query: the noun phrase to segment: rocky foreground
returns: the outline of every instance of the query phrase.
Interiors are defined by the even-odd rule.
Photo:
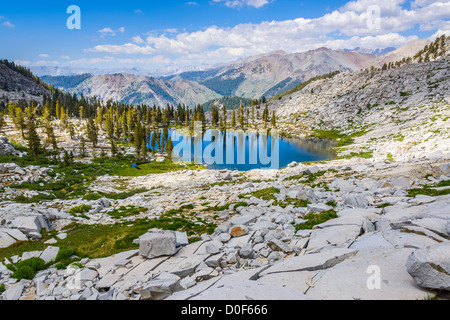
[[[136,186],[158,185],[160,194],[147,197],[143,194],[119,201],[115,206],[140,203],[151,210],[145,215],[158,215],[162,210],[188,203],[195,208],[201,207],[205,198],[218,204],[246,202],[249,206],[232,207],[216,213],[219,225],[211,236],[203,235],[201,240],[189,245],[186,233],[152,230],[137,240],[141,248],[100,259],[84,259],[64,270],[52,268],[41,271],[31,280],[14,280],[5,265],[34,257],[50,262],[56,258],[59,248],[50,244],[44,251],[27,252],[0,265],[1,281],[7,287],[2,296],[3,300],[66,299],[82,300],[109,299],[228,299],[429,299],[450,289],[450,195],[408,197],[408,190],[424,184],[433,185],[450,179],[450,167],[448,161],[424,158],[411,163],[396,163],[355,160],[338,161],[310,166],[295,163],[280,171],[253,171],[245,174],[247,180],[242,183],[242,175],[237,172],[221,171],[187,171],[135,178],[132,183]],[[2,225],[0,236],[2,248],[16,241],[38,238],[43,229],[57,229],[77,219],[61,210],[46,207],[3,202],[1,210]],[[102,199],[90,202],[97,205],[86,215],[92,218],[84,223],[108,223],[111,219],[106,213],[112,209],[109,201]],[[324,212],[334,209],[338,217],[318,225],[311,230],[296,230],[296,226],[306,223],[306,214]],[[273,187],[279,190],[271,200],[260,199],[250,194]],[[274,205],[275,201],[289,203],[289,199],[309,201],[307,207],[282,206]],[[300,182],[323,173],[316,181],[329,187],[312,187]],[[198,186],[219,181],[230,183],[204,190]],[[64,233],[59,233],[57,238],[65,238]],[[442,187],[435,190],[446,190],[450,187]],[[109,186],[105,179],[103,188]]]

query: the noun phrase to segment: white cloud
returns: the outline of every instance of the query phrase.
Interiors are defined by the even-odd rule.
[[[174,30],[166,30],[162,33],[147,33],[145,40],[140,36],[132,37],[133,43],[128,43],[121,45],[101,45],[85,50],[89,52],[96,52],[112,54],[147,55],[159,54],[169,58],[175,63],[186,64],[227,62],[239,58],[279,50],[290,52],[298,52],[325,47],[336,49],[362,47],[372,49],[383,48],[392,46],[397,47],[417,38],[417,36],[405,36],[400,33],[418,26],[424,30],[443,32],[450,29],[448,19],[450,15],[450,1],[439,1],[417,0],[407,8],[405,0],[359,0],[349,2],[339,9],[317,18],[311,19],[300,18],[292,20],[276,21],[267,21],[256,24],[249,23],[227,28],[211,26],[203,30],[192,32],[181,32]],[[374,2],[378,5],[381,16],[381,22],[378,28],[371,28],[370,23],[374,17],[367,11]],[[257,4],[257,0],[253,1],[239,1],[243,4]],[[218,2],[223,0],[214,0]]]
[[[187,2],[186,5],[198,6],[199,4],[198,3],[194,1],[189,1],[191,2]]]
[[[136,36],[132,38],[133,42],[134,42],[138,44],[142,44],[146,42],[139,36]]]
[[[234,8],[240,8],[243,6],[249,6],[253,7],[258,8],[262,7],[270,2],[269,0],[213,0],[213,2],[220,3],[220,2],[224,2],[227,7]]]
[[[8,21],[7,21],[2,24],[2,25],[10,28],[15,28],[15,25]]]
[[[143,11],[141,9],[137,9],[133,11],[135,12],[133,13],[138,14],[143,14]]]
[[[146,55],[155,53],[156,50],[150,46],[141,47],[135,44],[131,43],[126,43],[128,44],[120,45],[99,45],[91,49],[87,49],[84,51],[89,52],[103,52],[113,54],[148,54]]]
[[[172,60],[162,55],[157,55],[157,56],[146,58],[119,58],[110,56],[106,56],[101,58],[84,58],[70,61],[69,64],[74,65],[92,65],[111,64],[115,64],[144,65],[153,65],[158,64],[156,65],[171,64]]]
[[[39,54],[38,56],[42,58],[48,58],[51,57],[47,54]]]
[[[26,66],[30,64],[30,61],[24,60],[16,60],[13,62],[17,65]]]
[[[40,60],[35,63],[36,66],[59,66],[60,64],[60,62],[58,61],[52,61],[44,60]]]
[[[65,60],[70,60],[70,58],[71,57],[67,56],[64,55],[60,57]]]
[[[116,59],[112,57],[108,56],[101,58],[84,58],[70,61],[70,64],[73,65],[99,64],[106,63],[115,63],[116,61]]]
[[[98,31],[100,33],[100,37],[103,39],[108,36],[116,36],[117,32],[124,33],[125,31],[125,27],[120,27],[117,31],[112,29],[113,28],[106,27]]]

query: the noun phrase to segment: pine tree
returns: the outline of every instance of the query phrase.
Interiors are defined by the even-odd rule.
[[[38,154],[40,151],[40,140],[36,130],[36,125],[35,121],[33,117],[30,117],[28,120],[27,127],[26,125],[28,132],[27,137],[28,143],[28,147],[34,156],[35,162],[39,161],[38,160]]]
[[[91,116],[88,120],[87,127],[87,133],[89,141],[93,144],[93,148],[95,149],[97,145],[98,139],[98,129],[92,117]]]
[[[223,120],[224,126],[226,129],[227,123],[227,109],[225,105],[223,105],[222,108]]]
[[[234,128],[236,125],[236,117],[235,110],[233,107],[232,115],[232,119],[231,126]]]
[[[86,155],[86,149],[85,140],[83,136],[82,135],[80,142],[80,155],[83,159]]]
[[[59,119],[60,119],[61,115],[61,109],[59,101],[56,101],[56,118]]]
[[[80,106],[79,109],[79,116],[81,121],[83,121],[84,120],[86,115],[85,110],[83,106]]]
[[[240,106],[239,109],[239,117],[240,127],[243,128],[244,128],[244,110],[242,106]]]
[[[114,135],[114,126],[113,115],[110,113],[112,112],[107,112],[106,116],[105,117],[105,128],[108,139],[113,139]]]
[[[72,123],[69,123],[68,126],[68,131],[71,139],[73,140],[75,135],[75,129]]]
[[[61,118],[60,122],[62,126],[62,128],[66,128],[67,126],[67,118],[65,110],[61,107],[60,116],[60,120]]]
[[[252,126],[255,127],[255,108],[253,102],[252,105],[251,115],[252,119]]]
[[[263,120],[266,124],[268,121],[269,114],[268,107],[268,106],[266,105],[264,110],[263,113]]]
[[[71,163],[71,158],[69,152],[66,150],[64,150],[63,161],[65,166],[69,166]]]
[[[148,152],[147,146],[146,145],[145,140],[143,140],[141,146],[141,150],[142,160],[145,161],[147,160]]]
[[[276,125],[276,115],[274,110],[273,112],[271,122],[272,127],[275,127]]]
[[[153,132],[151,138],[151,147],[154,154],[156,147],[156,134],[157,133]]]
[[[116,145],[114,141],[114,139],[110,139],[111,149],[111,153],[113,156],[117,154],[117,149]]]
[[[23,138],[25,138],[24,130],[26,129],[27,125],[26,120],[25,122],[25,117],[21,109],[17,107],[15,110],[15,115],[13,121],[16,127],[16,129],[21,131],[22,137]]]
[[[172,157],[173,149],[173,144],[172,139],[169,138],[166,145],[166,152],[168,156],[168,158],[171,158]]]
[[[54,154],[58,154],[59,149],[57,144],[57,140],[53,130],[52,128],[50,135],[51,134],[50,138]]]

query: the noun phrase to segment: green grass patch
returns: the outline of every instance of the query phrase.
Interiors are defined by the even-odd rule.
[[[337,157],[336,160],[343,159],[349,159],[358,158],[369,159],[373,158],[373,151],[364,151],[366,152],[355,153],[357,152],[352,152],[348,155]]]
[[[320,130],[315,130],[313,137],[319,139],[333,140],[336,141],[337,147],[341,147],[350,145],[354,143],[354,138],[363,136],[369,132],[370,130],[365,129],[358,131],[356,131],[350,134],[344,134],[337,130],[322,130],[318,129]]]
[[[123,206],[121,207],[112,211],[108,212],[108,215],[115,219],[120,219],[126,217],[137,215],[148,211],[148,208],[141,207],[129,206],[125,207]]]
[[[393,205],[390,203],[385,203],[380,205],[379,205],[375,208],[383,209],[381,208],[385,208]]]
[[[418,195],[436,196],[440,196],[449,195],[450,193],[450,189],[438,190],[432,188],[427,186],[428,187],[418,188],[408,190],[408,197],[415,197]]]
[[[240,199],[253,196],[260,199],[268,201],[272,200],[276,200],[276,197],[275,199],[274,194],[279,194],[280,192],[280,190],[276,188],[272,187],[269,188],[260,190],[258,190],[253,192],[240,195],[239,196]]]
[[[76,206],[69,209],[68,212],[70,214],[82,214],[88,212],[92,209],[92,206],[90,205],[81,204],[83,205]]]
[[[282,201],[276,201],[272,204],[275,205],[277,205],[283,208],[285,208],[289,205],[293,205],[294,208],[307,207],[308,204],[310,204],[310,202],[306,200],[300,199],[292,199],[288,198]]]
[[[304,218],[307,222],[303,224],[297,225],[295,227],[297,231],[300,230],[309,230],[313,228],[315,226],[325,222],[332,219],[338,218],[336,211],[332,210],[316,214],[311,213],[306,215]]]
[[[103,197],[114,200],[123,200],[138,194],[144,193],[149,191],[148,189],[144,188],[140,188],[134,190],[117,193],[109,193],[99,192],[99,194]]]
[[[436,186],[439,187],[445,187],[450,186],[450,180],[446,181],[442,181]]]
[[[88,201],[93,200],[97,200],[102,198],[102,194],[101,196],[99,193],[89,193],[84,196],[83,195],[83,199]]]

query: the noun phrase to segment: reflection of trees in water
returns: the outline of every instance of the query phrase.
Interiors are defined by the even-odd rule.
[[[206,132],[202,132],[202,137],[206,137],[206,142],[202,138],[201,143],[208,144],[210,140],[218,148],[222,148],[224,156],[226,155],[233,158],[237,156],[239,161],[240,154],[246,156],[246,145],[250,154],[253,152],[258,152],[258,148],[269,152],[268,155],[273,153],[276,143],[273,139],[278,139],[279,144],[282,140],[286,143],[291,144],[303,149],[308,152],[329,157],[334,157],[335,153],[330,149],[337,144],[331,140],[319,139],[315,140],[311,140],[292,138],[282,138],[271,134],[270,130],[249,131],[244,133],[242,132],[235,132],[216,130],[212,131],[208,129]],[[195,141],[193,136],[185,136],[178,134],[174,134],[175,137],[183,137],[182,143],[187,143],[191,139],[191,146],[195,147],[195,142],[200,143],[200,140]],[[270,144],[270,150],[266,150]],[[229,151],[230,155],[227,155],[227,151]],[[172,135],[173,131],[168,133]],[[222,143],[222,146],[217,145]]]
[[[307,151],[318,154],[329,156],[335,156],[335,152],[331,148],[336,146],[335,142],[331,140],[319,139],[315,140],[299,139],[287,138],[283,138],[283,140],[291,144],[293,144]]]

